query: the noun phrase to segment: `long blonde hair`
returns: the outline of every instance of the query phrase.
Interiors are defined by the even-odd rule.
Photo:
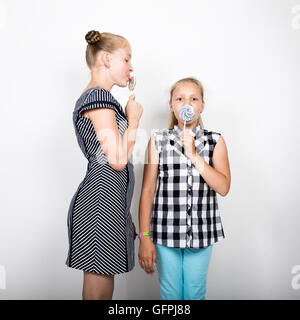
[[[173,101],[172,100],[174,90],[176,89],[178,85],[185,82],[189,82],[194,84],[199,88],[202,100],[204,103],[204,92],[203,87],[200,81],[195,78],[191,77],[187,77],[179,80],[171,87],[170,94],[170,98],[169,102]],[[169,129],[173,129],[174,127],[174,125],[178,125],[178,121],[175,116],[174,114],[175,113],[170,111],[170,116]],[[204,129],[204,127],[201,116],[200,114],[198,124],[200,124],[201,128]]]
[[[87,64],[90,69],[94,66],[97,56],[98,52],[102,50],[112,53],[119,48],[126,47],[129,43],[126,38],[119,35],[114,34],[105,32],[101,33],[99,31],[91,30],[86,34],[85,39],[88,44],[86,50],[86,60]]]

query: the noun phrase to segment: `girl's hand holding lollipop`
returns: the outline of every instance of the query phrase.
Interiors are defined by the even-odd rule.
[[[184,119],[184,129],[182,133],[180,135],[182,145],[185,149],[185,154],[190,158],[195,155],[196,150],[195,149],[195,144],[194,137],[188,133],[189,134],[186,134],[185,129],[186,121],[190,121],[194,118],[195,114],[194,108],[191,106],[188,105],[181,107],[179,111],[179,116],[183,121]]]
[[[129,99],[125,108],[125,112],[128,119],[129,123],[133,123],[135,125],[138,123],[143,112],[143,108],[142,108],[141,104],[136,101],[135,102],[135,97],[133,93],[134,90],[136,85],[136,79],[132,76],[129,80],[128,84],[128,88],[132,93],[129,98]]]

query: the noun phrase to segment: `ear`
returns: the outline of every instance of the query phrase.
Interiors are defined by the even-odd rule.
[[[106,51],[101,51],[100,54],[100,58],[99,56],[102,66],[103,64],[106,68],[110,68],[110,53]]]
[[[169,101],[169,108],[172,113],[174,111],[172,105],[171,101]]]

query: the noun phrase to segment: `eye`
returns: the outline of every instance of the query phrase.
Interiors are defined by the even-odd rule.
[[[176,98],[176,101],[182,101],[182,99],[183,98],[180,97]]]
[[[195,101],[199,100],[199,99],[195,97],[194,96],[193,101]]]

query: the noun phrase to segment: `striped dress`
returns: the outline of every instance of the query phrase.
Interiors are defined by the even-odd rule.
[[[122,107],[110,92],[98,87],[93,87],[84,92],[77,101],[73,114],[73,122],[78,143],[88,162],[86,174],[83,180],[79,185],[70,203],[67,220],[69,241],[69,250],[66,265],[72,268],[99,274],[118,274],[128,272],[134,268],[134,241],[133,228],[130,208],[134,185],[134,174],[132,162],[128,162],[126,167],[121,171],[114,170],[107,161],[96,134],[91,120],[82,115],[82,111],[98,108],[109,108],[114,110],[119,131],[122,136],[128,126],[128,121]]]

